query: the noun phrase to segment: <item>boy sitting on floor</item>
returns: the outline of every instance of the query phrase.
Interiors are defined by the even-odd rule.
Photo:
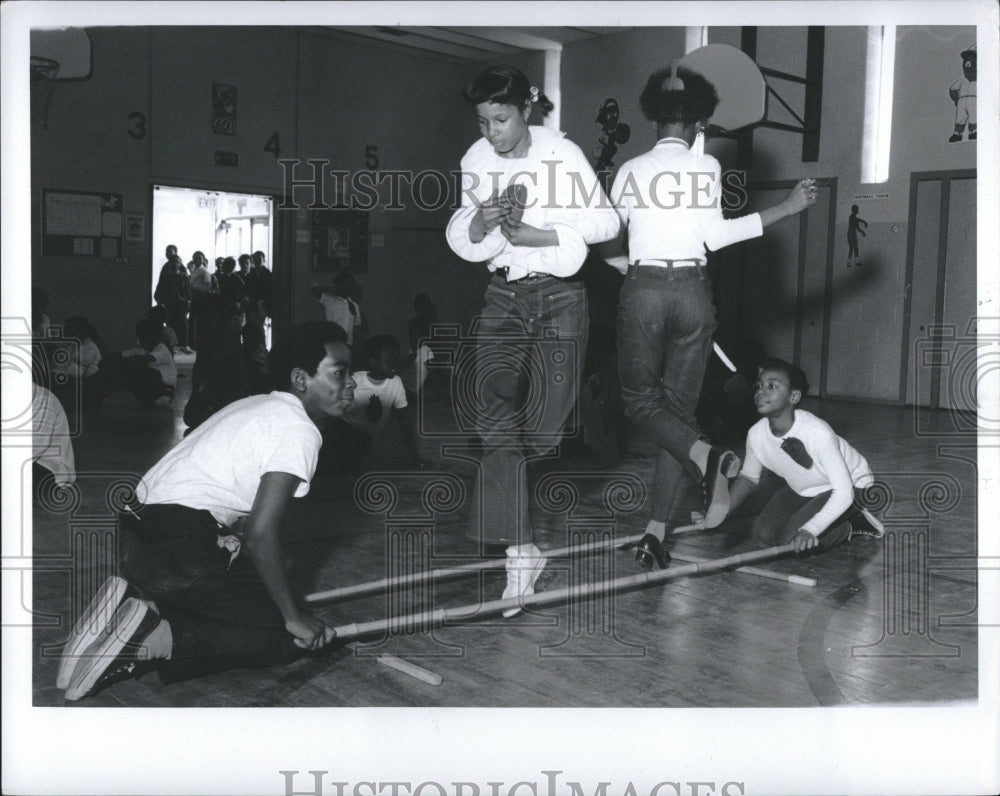
[[[359,467],[370,450],[373,438],[386,424],[391,413],[397,416],[403,440],[413,465],[421,468],[428,465],[419,458],[415,424],[409,411],[404,385],[396,370],[400,348],[398,340],[390,335],[379,334],[368,338],[364,345],[364,359],[368,369],[353,373],[356,384],[352,406],[342,418],[331,422],[324,432],[324,449],[337,453],[337,462],[331,462],[329,454],[325,456],[320,469],[332,472],[353,472]]]
[[[805,374],[797,366],[779,359],[768,359],[763,363],[755,388],[754,399],[757,411],[762,417],[748,432],[743,466],[730,491],[730,513],[749,496],[759,482],[763,468],[767,468],[786,481],[771,498],[753,524],[753,537],[764,546],[794,544],[797,553],[812,549],[826,550],[855,536],[881,537],[884,533],[883,525],[860,503],[861,491],[873,483],[873,476],[866,460],[825,422],[811,413],[796,407],[809,388]]]
[[[172,353],[160,340],[161,329],[156,321],[146,316],[136,324],[138,346],[123,351],[118,355],[112,355],[103,360],[101,369],[94,378],[99,386],[101,398],[127,388],[140,400],[150,406],[162,398],[172,400],[177,384],[177,369]]]
[[[315,322],[294,326],[276,341],[269,361],[277,391],[235,401],[209,417],[146,473],[136,489],[136,501],[119,514],[119,567],[125,577],[109,577],[77,623],[63,650],[57,681],[67,700],[78,700],[144,662],[153,662],[165,682],[224,669],[285,663],[331,642],[334,631],[302,605],[292,592],[283,554],[282,525],[291,498],[307,495],[321,444],[320,430],[330,418],[341,416],[352,403],[354,385],[343,330],[331,323]]]

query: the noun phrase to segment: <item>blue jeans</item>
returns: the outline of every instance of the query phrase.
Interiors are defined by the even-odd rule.
[[[457,386],[453,399],[456,409],[472,419],[483,448],[473,496],[469,536],[486,544],[526,544],[532,540],[527,479],[527,460],[540,456],[557,446],[576,401],[583,366],[588,326],[587,299],[583,281],[550,278],[510,283],[497,274],[487,286],[485,308],[475,323],[476,357],[473,381]]]
[[[630,266],[619,295],[618,324],[619,371],[626,417],[659,446],[652,490],[652,520],[667,522],[674,509],[685,472],[700,483],[701,473],[689,457],[692,444],[701,437],[694,415],[712,345],[716,322],[710,282],[703,266],[680,267]]]
[[[803,526],[823,508],[831,494],[831,490],[812,497],[799,496],[787,484],[783,484],[770,499],[753,524],[752,535],[763,547],[788,544]],[[851,532],[850,518],[860,511],[862,490],[855,488],[854,503],[828,527],[818,538],[818,550],[827,550],[848,539]]]
[[[244,549],[232,560],[228,549],[218,546],[217,539],[233,532],[219,525],[209,512],[178,505],[163,504],[132,507],[139,515],[123,511],[119,516],[119,561],[121,572],[145,599],[154,600],[161,616],[170,624],[174,643],[170,660],[159,662],[158,669],[162,680],[170,682],[234,668],[267,666],[291,662],[303,654],[284,627],[284,620]]]

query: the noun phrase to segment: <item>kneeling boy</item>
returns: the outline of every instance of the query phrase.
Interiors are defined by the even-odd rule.
[[[284,564],[281,525],[290,500],[307,494],[321,444],[320,430],[328,419],[341,416],[351,404],[355,384],[350,374],[350,355],[342,328],[328,322],[311,322],[293,327],[275,343],[268,364],[278,390],[233,402],[210,417],[168,453],[140,480],[136,502],[119,515],[119,565],[124,577],[109,577],[75,627],[63,651],[57,681],[69,700],[77,700],[144,661],[154,660],[164,682],[223,669],[283,663],[330,643],[334,632],[295,599]]]
[[[880,537],[885,533],[882,524],[860,503],[861,491],[874,482],[866,459],[835,433],[827,423],[809,412],[796,408],[809,387],[804,373],[795,365],[775,358],[763,362],[754,393],[755,406],[762,417],[748,432],[743,467],[730,490],[730,513],[756,488],[764,467],[784,479],[785,483],[771,498],[752,526],[754,538],[764,546],[794,544],[797,553],[814,548],[828,549],[856,535]]]

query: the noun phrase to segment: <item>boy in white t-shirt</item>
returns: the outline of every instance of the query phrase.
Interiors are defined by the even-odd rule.
[[[812,549],[828,549],[855,536],[881,537],[884,533],[883,525],[861,504],[862,491],[875,481],[867,461],[823,420],[797,407],[809,386],[805,375],[797,366],[779,359],[769,359],[762,364],[754,394],[755,405],[762,419],[749,429],[742,469],[730,489],[730,512],[743,502],[758,484],[764,467],[786,481],[770,499],[753,524],[753,537],[764,546],[794,544],[797,553]]]
[[[354,386],[343,330],[331,323],[318,321],[294,326],[278,338],[269,356],[269,368],[278,389],[268,395],[255,395],[228,404],[198,426],[144,475],[136,491],[136,498],[119,516],[119,567],[124,576],[109,578],[74,627],[61,659],[56,686],[66,689],[66,700],[77,700],[144,663],[152,662],[165,682],[231,668],[275,665],[328,645],[334,631],[298,601],[291,588],[282,545],[282,525],[290,500],[308,493],[321,443],[320,429],[331,419],[343,415],[352,402]]]
[[[379,333],[367,339],[364,346],[364,360],[368,369],[353,373],[356,384],[353,403],[341,419],[331,422],[324,432],[324,449],[336,453],[341,472],[356,470],[368,454],[373,439],[387,423],[390,415],[395,414],[398,420],[403,441],[413,465],[419,467],[427,466],[419,457],[415,424],[409,411],[405,388],[401,379],[396,373],[400,347],[397,338]],[[324,457],[324,466],[330,458],[329,454]]]
[[[355,330],[360,328],[362,323],[361,312],[357,304],[347,293],[344,279],[338,277],[333,286],[311,285],[310,291],[322,306],[326,320],[337,323],[346,331],[348,345],[353,347],[356,341]]]

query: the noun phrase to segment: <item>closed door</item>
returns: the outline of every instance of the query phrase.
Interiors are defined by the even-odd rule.
[[[907,404],[935,408],[975,411],[977,382],[975,330],[977,269],[976,258],[976,176],[974,171],[915,173],[911,178],[905,327],[901,397]]]

